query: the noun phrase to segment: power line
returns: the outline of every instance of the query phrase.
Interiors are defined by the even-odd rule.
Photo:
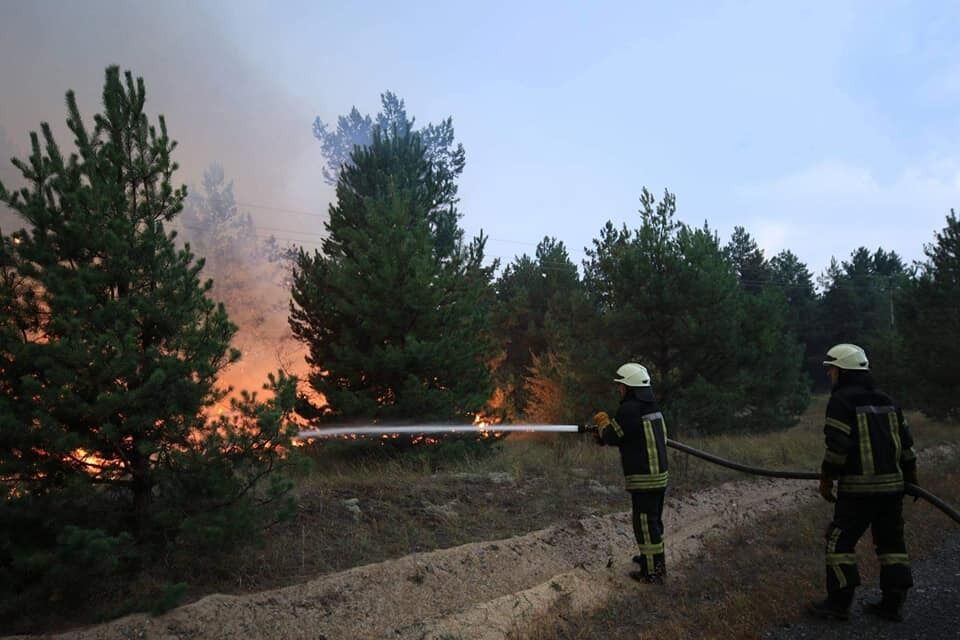
[[[281,233],[294,234],[298,236],[305,235],[326,238],[328,234],[323,232],[311,231],[306,231],[297,229],[280,227],[271,227],[254,224],[255,228],[259,231],[267,231]],[[486,240],[496,242],[529,246],[539,246],[540,242],[534,242],[500,238],[496,238],[489,236],[484,236]],[[184,228],[188,228],[196,230],[202,230],[202,228],[196,226],[181,224]],[[281,238],[287,240],[298,240],[299,238],[295,239],[285,238]],[[277,210],[284,211],[283,209],[275,209]],[[242,206],[252,206],[246,204]]]
[[[235,202],[236,206],[268,210],[293,214],[298,215],[317,217],[325,217],[325,214],[309,211],[298,210],[286,208],[267,205],[239,202]]]
[[[314,246],[322,246],[322,241],[301,238],[305,236],[326,238],[328,234],[322,232],[301,230],[281,227],[271,227],[255,225],[258,239],[268,239],[273,238],[279,241]],[[847,282],[834,282],[825,290],[844,289],[867,289],[872,285],[856,280],[885,280],[889,285],[884,290],[893,289],[891,279],[898,276],[874,274],[858,274],[854,275],[840,274]],[[814,281],[809,284],[799,283],[775,282],[771,280],[737,279],[740,284],[748,286],[775,286],[782,289],[815,290],[819,287]],[[322,213],[244,202],[235,202],[236,206],[254,208],[315,217],[325,217]],[[548,261],[534,262],[535,267],[545,271],[569,272],[571,265],[579,271],[579,266],[571,260],[569,263]],[[535,247],[540,246],[540,242],[534,242],[486,236],[487,241]],[[513,264],[520,258],[528,255],[525,253],[520,256],[501,256],[487,255],[488,259],[501,261],[504,268]],[[581,265],[585,267],[589,264],[586,254],[581,260]],[[273,233],[294,234],[294,238],[277,236]],[[265,236],[258,232],[275,232]],[[199,228],[182,225],[188,228]]]
[[[322,240],[306,239],[298,237],[286,237],[278,236],[273,233],[262,233],[266,231],[274,231],[298,234],[305,233],[290,229],[257,227],[253,233],[256,238],[262,240],[274,239],[278,241],[314,247],[319,247],[323,245]],[[738,279],[738,283],[742,285],[763,287],[770,286],[783,290],[795,290],[810,291],[816,295],[817,285],[813,283],[793,283],[781,281],[753,279]],[[578,270],[578,265],[571,260],[570,262],[553,261],[531,262],[533,268],[540,271],[569,273],[571,269]],[[847,282],[834,282],[826,291],[839,289],[868,291],[873,288],[869,283]],[[514,255],[512,262],[507,256],[486,255],[490,260],[502,260],[504,268],[512,266],[519,257]],[[903,289],[898,285],[875,290],[882,292]],[[889,276],[865,276],[879,280],[889,280]],[[200,230],[203,228],[190,225],[180,225],[187,229]],[[323,234],[309,234],[318,236]]]
[[[240,207],[244,207],[282,212],[313,217],[326,217],[326,214],[310,211],[299,210],[280,207],[242,202],[239,201],[234,203]],[[534,242],[501,238],[494,238],[486,235],[487,240],[504,243],[531,246],[539,246],[540,242]],[[319,234],[317,232],[302,232],[291,229],[279,229],[272,229],[282,232]],[[259,228],[270,229],[267,227],[261,227]]]

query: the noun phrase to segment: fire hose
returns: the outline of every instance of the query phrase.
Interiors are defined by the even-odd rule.
[[[486,426],[456,425],[354,426],[300,431],[297,439],[324,438],[351,435],[416,434],[431,433],[526,432],[596,432],[596,425],[499,425]],[[726,459],[668,438],[666,442],[667,446],[717,465],[752,475],[786,479],[817,480],[821,475],[817,472],[782,470],[773,470],[747,465]],[[935,495],[916,485],[905,482],[904,494],[925,500],[956,522],[960,524],[960,512]]]
[[[795,471],[787,470],[774,470],[750,466],[726,459],[720,457],[668,438],[666,442],[668,446],[693,456],[724,467],[750,474],[759,476],[790,479],[820,479],[820,474],[816,472]],[[923,499],[941,511],[956,522],[960,524],[960,512],[938,497],[923,488],[911,483],[905,483],[904,494]]]

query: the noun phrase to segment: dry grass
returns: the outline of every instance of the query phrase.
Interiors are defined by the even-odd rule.
[[[704,553],[684,579],[674,581],[663,588],[638,587],[639,591],[615,598],[599,611],[589,616],[573,615],[563,610],[552,611],[535,627],[515,636],[514,640],[615,640],[619,639],[756,638],[772,626],[797,620],[805,604],[823,595],[823,531],[831,516],[831,506],[819,503],[796,512],[768,517],[747,529],[742,529]],[[931,555],[954,529],[944,515],[925,503],[906,502],[905,514],[909,553],[915,561]],[[954,460],[942,467],[925,486],[954,504],[960,500],[960,461]],[[878,569],[868,534],[858,548],[862,579],[865,585],[876,584]]]
[[[296,583],[329,572],[422,551],[518,535],[571,519],[628,510],[617,449],[596,446],[591,436],[570,434],[531,435],[515,434],[486,450],[470,447],[439,455],[424,449],[389,455],[334,456],[315,451],[314,471],[298,484],[299,508],[294,518],[273,528],[262,547],[246,551],[221,564],[217,572],[189,576],[191,598],[210,592],[241,593]],[[822,454],[822,416],[827,398],[819,396],[795,428],[770,434],[721,436],[691,439],[688,443],[728,458],[769,468],[817,470]],[[671,450],[671,490],[675,495],[743,477],[742,473],[727,470]],[[960,429],[911,416],[919,446],[960,440]],[[344,502],[356,498],[361,513],[353,514]]]
[[[515,434],[486,450],[469,447],[439,455],[424,448],[395,455],[382,454],[354,457],[315,452],[314,472],[298,484],[299,509],[295,518],[274,528],[265,545],[228,561],[211,580],[191,579],[191,597],[212,591],[238,593],[297,583],[325,573],[417,552],[518,535],[571,519],[628,510],[617,449],[596,446],[591,436],[570,434]],[[795,428],[770,434],[720,436],[688,440],[690,444],[731,459],[771,468],[817,470],[822,454],[822,417],[827,397],[817,397]],[[743,477],[742,473],[727,470],[671,450],[671,491],[675,495]],[[920,446],[960,440],[960,429],[911,415],[916,438]],[[343,501],[357,498],[360,514],[351,513]]]
[[[823,419],[828,396],[816,396],[808,409],[795,426],[787,430],[757,435],[725,435],[702,438],[683,438],[684,443],[745,464],[773,469],[785,469],[805,471],[818,471],[823,455]],[[674,490],[685,491],[744,477],[742,473],[723,468],[676,451],[670,450],[671,486]],[[907,416],[918,449],[948,442],[955,443],[960,442],[960,425],[934,421],[917,412],[908,412]]]
[[[115,598],[101,597],[84,622],[140,608],[171,585],[187,583],[184,602],[212,593],[244,593],[294,584],[328,573],[418,552],[519,535],[571,519],[629,510],[617,449],[596,446],[591,436],[571,434],[530,435],[516,434],[487,448],[416,449],[397,454],[349,455],[323,450],[314,452],[314,470],[297,484],[298,510],[293,518],[270,529],[262,545],[214,559],[171,557],[147,572]],[[692,445],[735,460],[768,467],[815,470],[822,454],[822,417],[826,399],[821,396],[793,429],[770,434],[725,436],[684,440]],[[671,451],[671,491],[676,495],[745,476]],[[915,436],[920,446],[960,440],[960,429],[912,416]],[[801,526],[791,533],[797,546],[817,536]],[[720,584],[692,598],[716,598]],[[353,513],[344,501],[356,499],[359,513]]]

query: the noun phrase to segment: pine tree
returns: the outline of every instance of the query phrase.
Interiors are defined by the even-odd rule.
[[[257,248],[256,233],[251,214],[240,211],[234,195],[233,182],[226,180],[223,168],[219,163],[212,163],[205,172],[200,193],[191,193],[184,203],[184,207],[178,221],[184,236],[188,238],[193,252],[204,258],[206,275],[213,279],[215,290],[223,290],[229,286],[229,292],[242,288],[241,284],[228,281],[239,263],[256,256]]]
[[[675,198],[668,191],[659,203],[646,189],[641,195],[641,224],[637,230],[617,229],[608,222],[589,254],[585,278],[587,289],[601,316],[592,333],[600,339],[581,336],[569,343],[578,354],[570,359],[587,363],[599,372],[609,372],[627,360],[635,360],[649,367],[661,405],[678,429],[708,432],[769,429],[787,425],[806,400],[800,376],[801,351],[785,328],[787,307],[781,291],[762,284],[769,279],[769,266],[747,231],[739,229],[734,247],[723,250],[715,233],[707,227],[694,228],[676,220]],[[583,388],[610,388],[609,373],[593,383],[577,382]]]
[[[231,376],[246,374],[248,369],[277,358],[280,347],[286,341],[292,342],[286,318],[288,301],[289,277],[286,260],[278,256],[279,244],[272,238],[266,241],[259,239],[251,215],[242,211],[236,201],[232,182],[226,179],[222,166],[214,162],[204,173],[201,192],[190,194],[184,203],[184,209],[177,221],[181,239],[187,243],[193,253],[204,260],[202,276],[213,280],[210,297],[224,304],[231,319],[239,328],[232,341],[245,356],[231,371]]]
[[[770,267],[762,251],[744,227],[736,226],[725,251],[737,274],[741,286],[745,291],[758,292],[770,280]]]
[[[504,357],[496,372],[497,388],[504,393],[506,406],[502,408],[506,417],[515,418],[538,411],[528,394],[528,376],[543,376],[550,368],[543,364],[550,359],[546,353],[556,346],[549,324],[550,318],[563,319],[569,317],[571,300],[580,288],[579,276],[564,244],[551,237],[545,237],[537,246],[534,258],[524,255],[516,259],[504,270],[496,284],[498,303],[497,331],[504,343]],[[546,380],[540,380],[540,386],[551,384]]]
[[[349,165],[345,165],[337,185],[337,201],[330,209],[322,252],[299,251],[294,272],[290,322],[294,335],[309,347],[310,384],[329,403],[325,411],[332,418],[370,418],[464,419],[482,407],[490,391],[488,364],[494,354],[489,332],[492,267],[482,267],[485,239],[481,237],[465,244],[457,210],[449,201],[449,177],[434,170],[419,133],[392,131],[388,136],[376,128],[370,147],[356,147]]]
[[[625,361],[635,360],[649,367],[658,397],[674,424],[688,430],[718,431],[731,427],[739,393],[732,383],[735,374],[737,325],[737,279],[729,262],[725,259],[715,234],[707,228],[691,228],[676,220],[675,196],[667,191],[660,203],[644,188],[641,197],[641,224],[637,230],[617,229],[608,222],[589,254],[584,283],[601,314],[598,336],[603,336],[602,343],[577,340],[584,347],[583,356],[573,360],[589,362],[599,375],[591,387],[598,390],[611,388],[609,373]]]
[[[744,291],[739,297],[740,309],[739,348],[737,356],[739,386],[744,404],[739,410],[738,428],[749,431],[769,431],[794,424],[796,417],[803,412],[809,401],[809,380],[804,371],[804,349],[789,326],[789,307],[783,289],[768,284],[756,292]]]
[[[336,129],[332,129],[318,117],[313,123],[313,134],[320,142],[325,164],[322,170],[325,181],[332,185],[337,184],[341,169],[350,164],[355,147],[369,146],[373,138],[374,130],[378,128],[382,136],[388,137],[394,134],[402,136],[414,131],[415,119],[408,116],[404,101],[391,91],[381,94],[381,110],[374,118],[362,115],[354,106],[348,115],[338,117]],[[462,144],[455,143],[452,118],[448,118],[435,125],[431,123],[418,130],[426,157],[438,177],[447,185],[454,188],[441,196],[445,204],[456,204],[455,180],[462,172],[465,165],[465,154]]]
[[[808,401],[807,381],[802,373],[803,349],[789,326],[790,309],[787,300],[787,291],[781,284],[773,281],[773,269],[762,251],[744,227],[737,226],[724,252],[737,274],[740,285],[739,304],[740,327],[739,332],[738,369],[739,385],[745,405],[740,411],[739,427],[753,431],[768,430],[792,424],[795,416],[805,408]]]
[[[808,385],[812,382],[819,382],[823,377],[823,346],[818,340],[820,331],[816,324],[817,316],[817,296],[813,283],[812,275],[805,264],[790,250],[783,250],[770,260],[770,277],[771,285],[782,290],[786,298],[789,309],[786,322],[786,326],[804,348],[804,369],[808,379]]]
[[[899,292],[907,286],[910,276],[899,256],[880,248],[872,253],[865,247],[860,247],[851,253],[849,261],[831,261],[831,266],[820,280],[824,293],[818,305],[819,351],[822,355],[832,344],[846,342],[855,343],[865,348],[872,361],[875,376],[881,384],[893,388],[903,383],[898,330],[896,324],[896,310]]]
[[[161,116],[158,129],[147,122],[143,81],[110,66],[103,93],[104,112],[95,116],[93,130],[83,122],[73,92],[67,93],[68,125],[75,137],[77,153],[64,157],[47,123],[31,137],[32,153],[27,161],[14,161],[29,187],[12,194],[0,183],[0,200],[20,215],[28,228],[1,238],[0,263],[0,514],[1,619],[19,615],[23,594],[43,594],[62,603],[89,591],[75,589],[67,577],[83,582],[114,570],[121,548],[141,556],[154,545],[199,536],[221,548],[252,533],[261,516],[270,517],[290,484],[269,473],[283,464],[279,454],[289,439],[283,417],[292,406],[294,379],[272,379],[273,398],[265,403],[249,395],[235,405],[236,415],[221,418],[208,429],[205,413],[224,395],[214,387],[218,372],[240,355],[228,346],[235,329],[223,308],[206,297],[212,284],[198,281],[202,266],[164,230],[181,209],[186,190],[172,185],[174,147]],[[278,480],[262,492],[263,478]]]
[[[914,404],[925,413],[933,417],[955,419],[960,418],[960,396],[956,393],[960,386],[960,342],[957,338],[960,333],[960,218],[952,208],[946,219],[946,226],[935,234],[935,242],[925,247],[926,260],[918,277],[908,289],[900,310],[900,334],[903,338],[903,368],[908,374],[904,383]]]

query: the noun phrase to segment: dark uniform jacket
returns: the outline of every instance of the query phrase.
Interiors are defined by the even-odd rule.
[[[661,491],[666,488],[668,479],[668,465],[666,447],[667,432],[665,423],[650,388],[629,388],[609,426],[602,431],[601,440],[603,444],[619,447],[627,491]]]
[[[890,397],[880,391],[854,383],[835,387],[827,407],[824,429],[826,448],[822,469],[823,476],[838,480],[839,494],[862,495],[903,494],[905,474],[908,479],[915,477],[916,460],[911,433],[901,410]]]

